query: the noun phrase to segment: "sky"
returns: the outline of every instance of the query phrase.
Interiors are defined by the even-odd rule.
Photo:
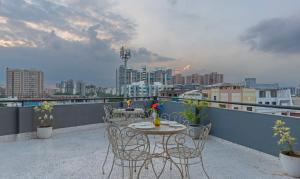
[[[143,65],[147,65],[151,67],[170,67],[177,73],[189,74],[194,73],[207,73],[215,71],[225,74],[225,82],[240,82],[246,77],[256,77],[258,82],[267,83],[277,82],[284,86],[298,86],[300,82],[299,78],[300,72],[300,0],[253,0],[249,1],[235,0],[128,0],[58,0],[54,1],[40,0],[0,0],[0,84],[5,84],[5,67],[16,68],[35,68],[44,71],[46,85],[52,85],[61,80],[73,79],[104,86],[115,86],[115,70],[121,62],[119,58],[119,48],[124,44],[133,51],[132,57],[129,61],[129,65],[137,68]],[[182,71],[188,64],[191,68],[187,70]]]

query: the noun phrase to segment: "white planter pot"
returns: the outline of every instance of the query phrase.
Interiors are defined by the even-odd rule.
[[[280,154],[279,156],[281,164],[284,170],[289,176],[296,177],[300,177],[300,158],[298,157],[289,156],[281,153]],[[297,154],[299,155],[299,151]]]
[[[52,135],[52,129],[53,131],[52,127],[37,127],[37,137],[42,139],[46,139],[51,137]]]

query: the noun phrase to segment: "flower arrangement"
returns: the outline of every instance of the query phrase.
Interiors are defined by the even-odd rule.
[[[288,155],[295,155],[295,153],[293,149],[293,145],[297,144],[296,143],[296,138],[291,135],[291,131],[289,127],[287,127],[285,122],[281,120],[277,120],[275,123],[274,127],[273,125],[273,130],[274,136],[279,136],[278,145],[285,145],[285,148],[281,151],[284,153]]]
[[[155,103],[151,105],[151,109],[153,112],[160,113],[163,109],[163,105],[157,102],[158,103]]]
[[[133,102],[130,98],[128,101],[127,99],[127,104],[128,108],[132,108],[133,104]]]
[[[37,118],[39,122],[39,127],[51,127],[53,119],[52,110],[53,112],[53,104],[49,102],[45,101],[39,106],[34,107],[34,110],[37,114]]]

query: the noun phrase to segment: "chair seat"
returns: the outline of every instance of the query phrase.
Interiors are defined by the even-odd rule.
[[[183,147],[173,147],[175,148],[171,148],[167,149],[167,154],[168,152],[169,156],[176,158],[183,158],[187,159],[196,158],[200,156],[201,154],[202,153],[198,150],[193,149],[195,148]]]

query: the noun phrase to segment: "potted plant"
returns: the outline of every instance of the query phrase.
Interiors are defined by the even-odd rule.
[[[283,146],[283,148],[280,153],[279,156],[280,161],[283,168],[288,175],[295,177],[300,177],[300,152],[294,151],[293,147],[296,143],[296,138],[291,135],[291,131],[289,127],[286,126],[285,122],[281,120],[276,120],[274,127],[273,125],[273,130],[274,136],[278,136],[279,137],[278,144]]]
[[[203,101],[185,100],[184,102],[186,107],[185,109],[181,114],[185,119],[189,121],[189,123],[193,137],[196,139],[199,139],[201,132],[201,127],[200,129],[201,123],[201,121],[206,118],[207,118],[207,115],[205,111],[208,105],[208,103]]]
[[[52,136],[52,125],[53,117],[52,112],[53,108],[53,104],[46,101],[44,101],[40,106],[34,107],[34,110],[36,114],[38,122],[37,129],[37,137],[40,138],[44,139],[48,138]]]

